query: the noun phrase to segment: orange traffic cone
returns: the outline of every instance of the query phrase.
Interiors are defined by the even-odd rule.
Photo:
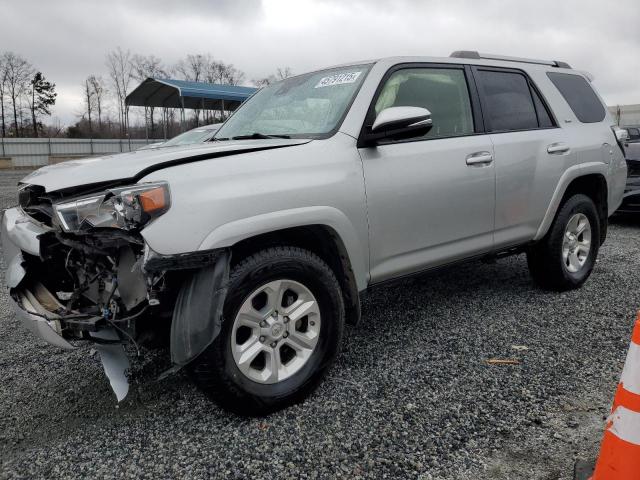
[[[608,417],[599,455],[593,475],[591,480],[640,480],[640,311],[635,323],[630,347],[626,359],[620,382],[617,388],[610,416]]]

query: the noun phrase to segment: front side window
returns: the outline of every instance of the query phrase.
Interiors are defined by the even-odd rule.
[[[549,72],[546,74],[567,102],[579,121],[583,123],[594,123],[602,121],[605,118],[606,112],[604,107],[590,85],[585,78],[579,75],[554,72]]]
[[[514,131],[520,130],[535,129],[539,126],[534,103],[527,79],[524,75],[514,72],[506,72],[487,70],[478,70],[477,74],[480,88],[484,101],[483,112],[489,124],[489,130],[493,132]]]
[[[468,89],[464,71],[460,69],[416,68],[400,69],[392,74],[382,88],[375,104],[375,115],[379,114],[385,108],[401,106],[412,106],[425,108],[430,111],[433,122],[433,128],[422,138],[432,138],[468,135],[474,132],[473,117]]]
[[[288,78],[260,90],[244,103],[227,121],[215,135],[218,140],[261,135],[268,135],[305,138],[320,138],[337,129],[351,104],[370,67],[369,65],[356,65],[347,67],[334,68]]]

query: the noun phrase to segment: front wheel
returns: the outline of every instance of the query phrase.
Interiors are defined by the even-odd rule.
[[[268,413],[300,401],[316,387],[339,352],[344,324],[344,307],[340,287],[334,273],[325,262],[311,252],[293,247],[276,247],[261,251],[245,259],[231,270],[229,292],[225,302],[222,328],[219,335],[212,344],[192,365],[192,371],[199,386],[225,408],[240,414],[255,415]]]
[[[579,288],[589,277],[596,261],[600,243],[600,222],[594,203],[587,195],[577,194],[564,201],[549,231],[544,239],[530,249],[527,254],[528,265],[533,279],[544,288],[561,291]]]

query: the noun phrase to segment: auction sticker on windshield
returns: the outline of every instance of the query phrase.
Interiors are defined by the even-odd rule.
[[[348,84],[356,82],[362,71],[357,71],[355,72],[348,72],[324,77],[316,84],[315,88],[319,88],[344,84]]]

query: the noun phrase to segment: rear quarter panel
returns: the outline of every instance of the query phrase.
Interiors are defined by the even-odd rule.
[[[626,165],[621,152],[615,141],[611,127],[614,123],[602,99],[599,97],[605,109],[605,117],[601,122],[591,123],[580,122],[560,92],[546,75],[547,71],[580,74],[573,70],[535,68],[528,72],[547,100],[562,131],[563,140],[571,147],[572,159],[563,170],[554,174],[552,189],[547,189],[548,193],[544,201],[547,207],[539,226],[535,239],[540,239],[545,235],[552,222],[566,189],[575,178],[590,174],[599,174],[604,176],[607,182],[608,194],[608,213],[612,214],[617,208],[622,200],[626,178]]]

